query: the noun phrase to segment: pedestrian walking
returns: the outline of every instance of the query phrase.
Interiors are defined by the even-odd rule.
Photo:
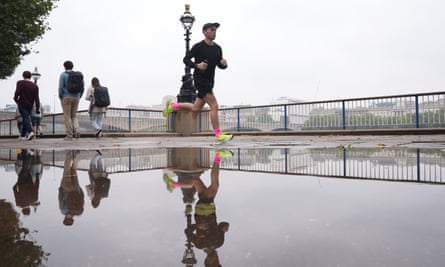
[[[90,101],[89,110],[90,119],[92,124],[95,130],[95,136],[99,138],[103,136],[103,128],[102,130],[103,123],[103,119],[106,113],[107,108],[110,103],[110,98],[108,93],[108,89],[100,84],[99,78],[94,77],[91,82],[91,85],[88,90],[86,96],[86,100]]]
[[[61,102],[64,118],[65,127],[66,133],[65,140],[72,140],[73,137],[78,138],[80,137],[80,132],[77,114],[80,99],[84,92],[84,86],[83,77],[82,73],[77,71],[73,71],[74,66],[72,61],[65,61],[63,65],[65,70],[65,71],[60,74],[59,80],[59,84],[58,95]]]
[[[225,58],[223,58],[222,49],[215,41],[217,28],[221,25],[218,23],[207,23],[203,25],[202,31],[204,35],[204,39],[198,43],[194,45],[184,58],[183,61],[187,66],[194,69],[193,78],[195,87],[198,92],[197,97],[194,103],[179,103],[172,100],[168,102],[163,114],[166,118],[170,113],[179,109],[185,109],[193,112],[195,116],[202,110],[205,104],[210,105],[210,118],[214,132],[216,142],[223,142],[231,140],[234,137],[230,134],[221,133],[218,114],[218,103],[213,91],[215,71],[216,67],[223,69],[227,69],[227,62]]]
[[[31,81],[31,71],[24,71],[22,75],[24,80],[17,81],[16,90],[13,98],[16,103],[22,118],[23,124],[22,130],[20,134],[22,139],[31,140],[34,136],[32,129],[30,116],[33,105],[35,104],[39,111],[40,109],[39,89],[37,85]]]
[[[43,136],[42,130],[41,127],[41,121],[43,116],[42,103],[40,104],[40,108],[38,111],[35,104],[33,106],[31,112],[31,119],[32,129],[34,134],[36,138],[39,138]]]
[[[15,118],[17,122],[17,127],[19,138],[18,136],[19,140],[23,138],[21,135],[22,134],[23,126],[23,120],[19,110],[18,105],[15,112]]]

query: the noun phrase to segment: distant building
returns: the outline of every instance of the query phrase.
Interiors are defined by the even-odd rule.
[[[282,96],[278,98],[271,101],[272,106],[273,105],[278,104],[287,104],[296,103],[300,103],[304,102],[303,100],[299,100],[295,98],[286,96]]]
[[[293,127],[299,128],[307,120],[308,116],[307,112],[303,110],[299,112],[288,112],[286,117],[285,119],[284,112],[282,105],[287,104],[302,103],[305,101],[286,96],[283,96],[278,98],[271,101],[271,105],[280,105],[275,107],[271,107],[269,113],[271,116],[273,121],[280,122],[284,125],[284,120],[287,119],[288,125],[293,124]]]
[[[3,111],[8,112],[15,112],[17,107],[16,104],[6,104],[4,109],[3,110]]]
[[[15,112],[17,108],[16,104],[6,104],[4,109],[2,110],[5,112]],[[46,114],[51,113],[51,105],[46,105],[42,103],[40,103],[44,105],[42,105],[43,113]]]

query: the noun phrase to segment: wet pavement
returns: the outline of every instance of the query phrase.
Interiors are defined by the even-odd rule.
[[[32,266],[28,261],[41,262],[45,266],[299,266],[442,266],[445,261],[445,218],[442,211],[445,206],[444,190],[445,180],[445,135],[271,136],[242,135],[225,144],[215,144],[211,136],[181,137],[170,135],[162,136],[107,137],[100,139],[85,137],[71,141],[55,138],[21,141],[14,139],[0,139],[0,210],[1,230],[0,266]],[[218,149],[229,150],[234,153],[216,162]]]
[[[294,135],[276,136],[254,135],[235,135],[234,139],[224,144],[215,143],[211,136],[192,136],[186,137],[171,135],[160,136],[158,135],[114,137],[105,137],[100,139],[89,137],[83,137],[79,139],[70,141],[66,141],[61,138],[45,138],[26,141],[13,138],[9,139],[0,139],[0,148],[26,148],[44,150],[55,150],[76,149],[85,150],[108,149],[131,148],[158,148],[181,147],[196,147],[209,148],[222,147],[226,148],[271,147],[303,146],[308,147],[335,147],[339,146],[350,147],[406,147],[429,148],[445,148],[445,135],[441,134],[433,135],[360,135],[356,136],[350,135],[331,135],[309,136]]]

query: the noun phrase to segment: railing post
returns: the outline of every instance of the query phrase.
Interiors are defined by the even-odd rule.
[[[237,131],[240,131],[241,126],[240,125],[240,108],[237,108]]]
[[[418,95],[416,95],[415,98],[415,108],[416,124],[416,128],[419,128],[419,110]]]
[[[128,150],[128,170],[131,171],[132,171],[132,150],[130,147]]]
[[[286,130],[288,129],[287,120],[287,109],[288,105],[284,105],[284,129]]]
[[[55,114],[53,114],[52,117],[52,132],[54,136],[55,134]]]
[[[418,148],[416,149],[417,161],[417,181],[420,182],[421,180],[420,181],[421,176],[420,165],[420,149]]]
[[[289,158],[290,158],[288,154],[289,154],[289,148],[285,148],[284,150],[285,154],[284,165],[285,163],[285,168],[284,173],[287,174],[288,174],[288,162]]]
[[[346,113],[345,102],[343,99],[342,104],[342,129],[345,130],[346,128]]]
[[[128,114],[128,127],[130,133],[132,129],[131,121],[131,117],[132,113],[131,115],[131,109],[129,109],[128,112],[129,116]]]

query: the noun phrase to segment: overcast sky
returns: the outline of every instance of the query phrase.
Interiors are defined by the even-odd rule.
[[[95,75],[110,90],[113,106],[160,104],[164,95],[178,95],[184,68],[182,61],[185,51],[184,31],[178,19],[184,11],[184,4],[189,3],[196,20],[192,29],[191,44],[202,40],[202,25],[207,22],[219,22],[221,26],[217,33],[216,42],[221,45],[229,66],[227,70],[217,70],[214,91],[221,105],[234,105],[241,104],[264,105],[281,96],[287,96],[306,101],[441,91],[445,90],[445,0],[283,0],[275,1],[253,0],[229,0],[221,1],[199,0],[179,1],[175,0],[163,1],[130,0],[126,1],[92,0],[61,0],[48,18],[51,28],[33,48],[40,53],[26,56],[12,77],[6,80],[0,80],[1,107],[11,103],[16,83],[24,70],[32,70],[36,65],[42,75],[39,81],[41,101],[52,106],[57,97],[58,79],[63,69],[62,63],[68,59],[74,61],[74,68],[83,72],[88,85]],[[81,107],[87,107],[87,101],[81,100]],[[57,112],[62,111],[57,98]]]

